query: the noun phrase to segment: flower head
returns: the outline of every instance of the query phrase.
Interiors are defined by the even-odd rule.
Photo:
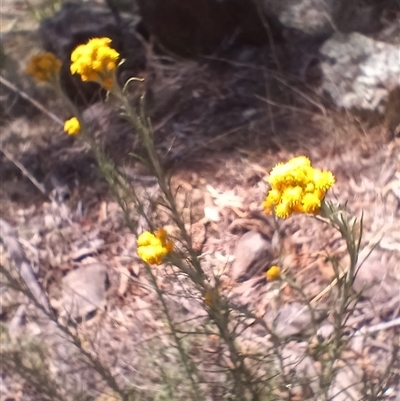
[[[293,211],[293,207],[287,202],[281,202],[277,204],[275,208],[275,214],[280,218],[284,219],[289,217]]]
[[[64,131],[68,133],[70,135],[76,135],[80,132],[80,128],[81,129],[79,120],[75,117],[73,117],[68,120],[65,121],[64,126]]]
[[[269,213],[273,210],[279,218],[286,218],[295,213],[301,213],[318,214],[327,191],[332,187],[335,181],[334,175],[329,171],[322,171],[312,167],[310,160],[304,156],[301,156],[290,159],[287,163],[279,163],[272,169],[268,179],[271,187],[263,204],[265,212]]]
[[[117,67],[117,62],[120,55],[116,50],[110,47],[111,39],[106,37],[104,38],[94,38],[89,40],[86,44],[80,45],[71,53],[71,64],[70,69],[72,74],[80,74],[82,81],[93,81],[97,82],[107,89],[111,89],[115,81],[115,71]]]
[[[313,181],[315,185],[315,188],[326,192],[328,189],[332,187],[335,181],[335,179],[333,175],[330,171],[322,171],[315,169],[314,170],[314,174]]]
[[[49,52],[45,52],[34,56],[31,58],[26,70],[27,73],[33,76],[36,81],[41,82],[49,82],[58,75],[62,64],[60,60],[56,58],[54,54]]]
[[[137,244],[138,246],[138,253],[140,257],[145,263],[152,264],[160,265],[164,257],[173,250],[173,242],[169,239],[165,229],[161,228],[153,233],[147,231],[141,234],[138,238]]]
[[[318,191],[316,191],[312,193],[306,193],[303,198],[302,201],[302,210],[306,213],[313,214],[317,214],[321,206],[321,195]]]
[[[271,266],[265,273],[265,276],[268,281],[275,281],[279,279],[280,278],[281,270],[279,266],[273,265],[275,266]]]

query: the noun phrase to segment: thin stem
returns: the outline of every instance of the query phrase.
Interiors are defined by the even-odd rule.
[[[185,351],[181,340],[175,327],[163,294],[151,269],[149,265],[145,265],[146,271],[150,278],[159,299],[162,305],[164,315],[166,316],[169,328],[178,350],[180,357],[185,369],[193,389],[193,396],[195,400],[199,401],[203,400],[200,389],[193,375],[195,368],[193,364]]]

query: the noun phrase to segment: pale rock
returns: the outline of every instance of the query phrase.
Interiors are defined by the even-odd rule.
[[[62,314],[73,319],[82,318],[86,318],[98,309],[103,307],[106,299],[107,267],[100,263],[95,263],[83,266],[70,272],[62,279],[63,301],[62,306],[63,310]]]
[[[271,263],[273,259],[273,256],[270,241],[258,232],[252,230],[244,234],[237,243],[234,253],[234,260],[231,273],[233,279],[243,281],[263,272]]]
[[[360,390],[362,389],[362,373],[361,368],[354,364],[352,365],[348,365],[340,369],[339,370],[329,390],[329,400],[334,401],[347,401],[362,400],[363,398]]]
[[[219,212],[218,208],[214,207],[206,206],[204,209],[204,217],[206,221],[217,222],[220,220]]]
[[[325,323],[317,330],[317,334],[316,332],[318,338],[323,341],[327,340],[333,336],[335,329],[332,323]]]
[[[386,303],[399,296],[399,282],[395,275],[396,274],[389,269],[389,263],[386,262],[386,254],[380,255],[376,253],[372,253],[362,264],[358,270],[353,283],[353,289],[357,292],[361,292],[363,297],[367,298],[375,303]]]
[[[388,105],[389,96],[400,84],[400,41],[393,43],[389,43],[377,40],[355,32],[348,34],[337,33],[325,42],[320,51],[322,58],[321,66],[322,74],[322,83],[320,87],[321,92],[327,93],[338,107],[358,111],[384,113]]]
[[[333,29],[332,22],[332,16],[334,9],[335,0],[283,0],[278,1],[274,0],[264,0],[265,8],[267,10],[272,10],[272,13],[276,15],[280,21],[285,27],[294,29],[310,35],[330,33]]]
[[[265,12],[277,18],[282,25],[290,29],[295,30],[301,34],[309,36],[320,37],[331,34],[336,31],[345,32],[355,31],[365,33],[370,33],[379,30],[380,26],[379,17],[383,10],[383,6],[379,2],[363,1],[333,0],[262,0]]]
[[[287,344],[282,350],[282,354],[283,370],[286,378],[293,380],[290,387],[290,391],[294,398],[303,400],[308,399],[312,399],[313,395],[318,391],[318,387],[316,384],[315,377],[319,374],[312,358],[307,355],[307,350],[308,344],[303,342],[301,343],[293,341]]]
[[[312,328],[313,321],[312,320],[312,315],[308,307],[297,302],[296,302],[282,306],[279,310],[274,310],[266,314],[265,319],[266,322],[278,337],[288,337],[298,335]],[[325,315],[319,311],[315,311],[315,319],[318,321]]]

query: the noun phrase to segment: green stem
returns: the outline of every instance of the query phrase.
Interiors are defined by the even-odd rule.
[[[146,264],[145,267],[146,271],[151,279],[152,284],[156,291],[158,297],[162,305],[164,315],[166,316],[169,328],[176,345],[182,362],[185,368],[188,377],[193,389],[193,396],[196,401],[200,401],[203,400],[200,389],[193,375],[195,368],[193,364],[185,351],[181,340],[176,330],[166,302],[163,294],[157,283],[156,277],[154,275],[151,269],[151,267]]]

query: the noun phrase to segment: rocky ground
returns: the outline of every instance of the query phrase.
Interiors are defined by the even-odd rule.
[[[149,96],[148,108],[155,130],[157,148],[172,179],[183,215],[191,217],[190,229],[195,243],[201,244],[203,266],[209,273],[218,276],[237,302],[247,306],[268,321],[278,316],[277,326],[283,335],[296,335],[286,350],[293,358],[308,346],[308,337],[303,334],[310,322],[310,316],[303,311],[295,295],[280,283],[264,283],[262,270],[252,263],[268,247],[275,228],[272,221],[261,214],[261,203],[267,191],[265,177],[273,165],[296,155],[307,154],[317,167],[332,170],[337,181],[329,199],[345,203],[364,223],[361,258],[368,257],[362,265],[354,285],[356,290],[367,288],[347,324],[354,332],[369,331],[374,334],[363,342],[357,335],[349,345],[336,392],[362,379],[361,369],[379,373],[390,356],[390,346],[399,338],[400,282],[400,144],[384,123],[373,124],[336,109],[319,93],[303,83],[285,77],[268,67],[269,54],[266,48],[246,50],[229,58],[196,62],[161,58],[150,52],[142,76],[147,79]],[[36,97],[37,87],[29,95],[41,101],[47,112],[39,112],[29,104],[29,113],[20,112],[2,121],[1,188],[1,217],[16,229],[20,243],[60,319],[67,308],[75,318],[82,319],[81,329],[105,360],[117,360],[113,370],[128,383],[143,381],[148,371],[132,372],[145,358],[137,345],[146,342],[149,347],[156,347],[154,338],[162,328],[159,312],[152,307],[156,302],[135,252],[136,241],[126,226],[122,212],[98,173],[90,151],[76,138],[68,138],[48,112],[55,113],[63,122],[63,106],[47,88]],[[325,256],[330,254],[345,264],[345,247],[338,235],[317,220],[297,215],[282,224],[279,254],[271,256],[271,264],[275,257],[312,302],[328,310],[331,302],[333,271]],[[131,184],[142,187],[156,200],[157,190],[145,167],[131,157],[134,136],[108,104],[94,104],[84,114],[93,125],[102,117],[96,135]],[[26,323],[17,320],[25,299],[3,288],[1,295],[1,319],[17,333],[40,337],[45,334],[42,326],[30,318],[29,306],[25,305]],[[189,314],[201,320],[204,312],[198,300],[182,293],[182,283],[169,280],[168,267],[159,271],[166,290],[177,295],[170,300],[176,320]],[[32,389],[21,384],[7,369],[2,369],[1,397],[5,400],[35,400]],[[25,52],[27,33],[23,32],[4,42],[6,51]],[[383,399],[396,400],[400,397],[398,370],[389,383]],[[267,334],[254,330],[245,339],[253,346]],[[89,390],[93,379],[66,375],[69,386],[84,378]],[[86,295],[77,305],[71,299],[71,288]],[[329,331],[329,316],[319,321],[321,331]],[[356,386],[350,399],[361,399],[361,388]],[[24,91],[31,86],[25,78],[21,78]],[[132,92],[133,97],[144,89],[139,84]],[[7,263],[7,253],[2,248],[3,263]],[[168,225],[165,213],[157,216]],[[312,357],[302,361],[312,367]],[[305,399],[300,392],[294,399]],[[283,294],[276,302],[276,292]]]

